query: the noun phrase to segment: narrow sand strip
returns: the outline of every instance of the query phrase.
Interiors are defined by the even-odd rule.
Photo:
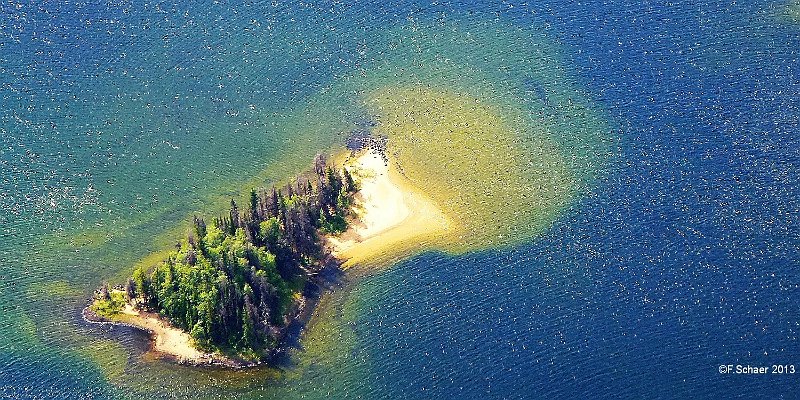
[[[328,238],[334,256],[344,261],[344,268],[361,263],[377,264],[393,260],[408,253],[425,248],[428,241],[441,236],[450,225],[446,217],[426,195],[412,185],[376,152],[370,150],[345,166],[360,183],[360,190],[356,198],[355,217],[350,229],[338,237]]]
[[[137,311],[130,304],[126,304],[119,317],[119,321],[128,324],[141,328],[150,332],[154,338],[153,345],[153,350],[157,352],[174,358],[179,362],[186,362],[194,364],[199,364],[226,363],[227,359],[223,356],[202,352],[195,348],[192,344],[191,338],[189,334],[179,329],[169,325],[163,320],[151,315]]]

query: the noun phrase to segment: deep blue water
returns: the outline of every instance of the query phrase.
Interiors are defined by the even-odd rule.
[[[799,357],[800,313],[798,163],[800,156],[800,68],[798,27],[776,25],[766,16],[768,4],[625,2],[587,2],[581,7],[554,1],[541,7],[546,19],[556,25],[562,40],[580,51],[574,57],[583,78],[623,127],[623,155],[596,192],[538,243],[499,253],[492,252],[458,257],[421,256],[375,279],[382,287],[404,282],[402,287],[380,292],[389,299],[370,312],[364,336],[379,339],[371,348],[376,371],[400,368],[406,373],[383,376],[375,387],[388,398],[686,398],[798,398],[800,383],[795,376],[731,376],[718,373],[718,365],[794,363]]]
[[[510,249],[453,256],[422,254],[355,285],[354,294],[364,298],[354,329],[368,359],[366,377],[356,388],[371,398],[446,399],[590,398],[655,399],[716,398],[800,399],[800,375],[734,376],[717,372],[723,364],[800,364],[800,96],[800,24],[775,19],[783,2],[609,1],[506,2],[478,5],[468,2],[355,4],[324,2],[311,6],[258,3],[237,6],[165,5],[150,3],[145,8],[55,4],[23,6],[31,12],[22,18],[11,2],[0,5],[0,73],[2,77],[2,240],[0,300],[18,296],[30,280],[43,279],[51,262],[61,272],[58,260],[40,264],[20,254],[53,227],[94,220],[79,213],[82,208],[148,209],[152,195],[161,195],[161,213],[185,209],[183,196],[203,179],[182,177],[193,170],[223,178],[245,161],[254,146],[280,146],[262,135],[273,115],[359,64],[358,46],[385,25],[414,16],[506,19],[520,25],[542,25],[563,47],[579,81],[618,128],[621,150],[592,191],[539,240]],[[55,361],[71,351],[67,342],[56,356],[33,352],[23,357],[0,347],[0,395],[16,398],[100,398],[118,394],[89,361]],[[28,199],[70,185],[78,195],[58,198],[75,206],[50,214]],[[297,35],[296,43],[250,33],[247,26],[269,9],[280,36]],[[173,139],[193,149],[192,157],[171,159],[153,148]],[[141,167],[125,177],[115,166],[139,158],[159,165],[159,173]],[[78,273],[69,283],[95,287],[97,271],[116,271],[111,265]],[[145,194],[138,200],[113,191],[112,179],[135,181],[121,186]],[[30,314],[55,312],[45,303],[26,308]],[[234,128],[229,138],[214,134],[208,126]],[[83,192],[91,185],[103,191],[98,200]],[[220,155],[205,146],[241,149]],[[184,8],[201,16],[182,19]]]

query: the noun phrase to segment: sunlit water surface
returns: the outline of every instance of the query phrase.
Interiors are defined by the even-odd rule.
[[[798,174],[800,155],[800,20],[793,1],[744,2],[507,1],[494,3],[330,2],[297,5],[292,2],[129,4],[3,2],[0,6],[0,354],[0,397],[16,399],[136,398],[364,398],[408,399],[625,398],[797,398],[800,375],[739,376],[719,374],[719,364],[800,364],[800,246]],[[515,136],[481,138],[523,152],[514,162],[531,162],[528,177],[559,188],[542,188],[554,202],[512,201],[520,213],[488,207],[515,228],[499,247],[454,254],[431,251],[376,271],[356,270],[323,300],[296,353],[279,369],[229,371],[180,367],[144,356],[148,338],[127,329],[86,326],[78,316],[90,293],[102,281],[121,281],[142,258],[169,247],[192,212],[213,213],[244,190],[283,178],[303,168],[314,153],[343,144],[346,134],[371,119],[370,94],[409,89],[424,93],[456,93],[463,99],[479,99],[506,123],[515,122]],[[498,235],[494,226],[453,247],[461,252]]]

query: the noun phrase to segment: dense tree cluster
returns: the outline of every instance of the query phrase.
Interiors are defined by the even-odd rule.
[[[232,199],[229,213],[209,222],[195,216],[188,238],[177,245],[164,262],[154,267],[137,269],[125,286],[126,298],[138,307],[158,313],[189,333],[202,349],[220,349],[245,355],[257,355],[274,346],[279,338],[280,327],[288,322],[288,312],[310,276],[318,270],[325,255],[318,234],[342,232],[347,226],[345,218],[350,209],[352,197],[357,189],[352,177],[346,170],[340,172],[327,165],[322,155],[314,159],[313,171],[278,189],[251,191],[247,208],[243,209]]]

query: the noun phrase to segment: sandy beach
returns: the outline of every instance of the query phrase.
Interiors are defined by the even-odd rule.
[[[198,350],[191,344],[191,338],[189,334],[177,328],[170,326],[162,320],[155,317],[143,314],[133,308],[130,304],[126,304],[122,311],[123,317],[126,322],[151,332],[154,338],[153,349],[159,353],[174,357],[180,362],[190,362],[195,363],[213,359],[212,355]]]
[[[380,154],[374,151],[369,151],[344,164],[360,184],[350,228],[340,236],[328,238],[332,254],[342,261],[345,269],[357,264],[379,264],[393,261],[413,251],[425,248],[432,239],[438,238],[446,232],[450,224],[446,217],[426,195],[416,188],[393,167],[390,160],[384,160]]]
[[[129,304],[125,304],[125,306],[112,323],[118,322],[148,331],[153,338],[153,351],[161,355],[174,359],[178,362],[198,365],[203,364],[220,364],[227,365],[233,362],[222,355],[202,352],[193,346],[189,334],[168,324],[167,322],[153,314],[143,313],[135,309]]]
[[[178,362],[196,365],[209,365],[214,364],[232,366],[241,364],[222,355],[203,352],[194,347],[189,334],[177,328],[170,325],[165,321],[154,314],[140,312],[130,304],[126,304],[123,309],[110,320],[106,318],[96,316],[93,312],[89,314],[84,314],[87,321],[125,325],[135,327],[150,332],[153,345],[152,351],[159,355],[172,359]]]

